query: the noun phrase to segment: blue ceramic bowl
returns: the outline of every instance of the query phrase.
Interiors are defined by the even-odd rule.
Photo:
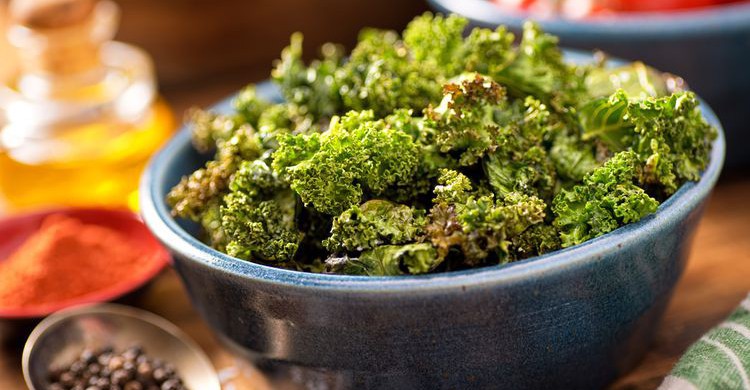
[[[616,17],[604,19],[567,20],[559,19],[538,21],[546,31],[559,36],[564,46],[589,50],[598,49],[618,57],[633,60],[640,60],[658,69],[676,74],[687,80],[690,86],[715,109],[725,128],[727,140],[727,166],[731,168],[750,168],[750,153],[746,152],[750,144],[750,129],[747,124],[747,111],[750,106],[750,9],[750,3],[744,2],[707,8],[677,12],[620,14]],[[493,27],[503,25],[516,32],[520,31],[524,20],[533,16],[526,13],[510,13],[487,0],[428,0],[436,10],[447,13],[453,12],[467,17],[473,26]]]
[[[172,186],[207,160],[192,148],[188,131],[183,129],[152,161],[142,181],[140,192],[143,218],[152,231],[174,254],[174,264],[196,308],[223,342],[236,351],[253,359],[259,366],[305,380],[310,387],[324,383],[328,388],[424,389],[447,388],[532,388],[581,389],[602,387],[632,367],[648,347],[653,331],[685,266],[690,242],[705,202],[721,171],[725,148],[722,131],[714,144],[710,164],[699,183],[688,183],[660,206],[656,214],[583,244],[539,257],[505,265],[430,275],[394,277],[369,277],[302,273],[234,259],[207,246],[195,238],[196,225],[172,218],[163,199]],[[259,94],[278,99],[278,94],[269,83],[260,85]],[[716,115],[704,104],[703,110],[710,123],[720,128]],[[218,111],[228,110],[227,100],[216,107]]]

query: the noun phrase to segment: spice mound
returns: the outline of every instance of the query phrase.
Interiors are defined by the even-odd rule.
[[[139,249],[134,247],[125,235],[113,229],[98,225],[85,223],[77,219],[61,214],[53,214],[46,218],[39,229],[33,234],[8,258],[0,262],[0,308],[22,308],[57,303],[76,298],[117,285],[148,268],[144,266],[150,261]]]
[[[83,389],[89,390],[110,389],[135,390],[182,390],[186,389],[174,366],[159,359],[152,358],[145,354],[141,346],[133,346],[122,351],[118,352],[109,347],[98,350],[85,349],[77,360],[66,366],[59,368],[51,368],[49,379],[51,383],[46,389],[50,390]]]

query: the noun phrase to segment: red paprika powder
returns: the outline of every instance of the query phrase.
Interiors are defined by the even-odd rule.
[[[51,215],[44,220],[39,230],[34,233],[8,258],[0,262],[0,308],[16,308],[57,303],[76,298],[111,287],[128,280],[133,273],[137,273],[148,261],[128,240],[123,234],[110,228],[92,224],[86,224],[77,219],[63,215]]]

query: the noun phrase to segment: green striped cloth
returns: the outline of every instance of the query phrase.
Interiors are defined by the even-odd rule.
[[[740,305],[738,309],[724,322],[711,330],[698,341],[690,347],[674,367],[671,373],[660,386],[658,390],[704,390],[723,389],[732,390],[737,389],[750,390],[750,294]]]

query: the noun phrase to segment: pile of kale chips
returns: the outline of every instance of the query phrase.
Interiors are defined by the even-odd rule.
[[[555,36],[545,34],[533,23],[526,24],[519,45],[514,45],[514,35],[504,29],[474,29],[464,38],[465,18],[426,14],[413,20],[401,35],[392,31],[364,30],[348,58],[338,45],[323,45],[320,58],[306,65],[302,59],[302,37],[295,34],[271,73],[286,101],[278,104],[260,99],[251,85],[234,99],[234,113],[227,116],[194,109],[189,115],[196,149],[215,153],[215,158],[174,187],[167,197],[174,215],[196,221],[203,227],[206,243],[239,259],[304,271],[370,275],[417,274],[499,264],[535,256],[586,241],[655,212],[659,204],[687,181],[697,181],[708,162],[712,142],[718,132],[703,119],[693,92],[669,91],[667,78],[638,62],[612,70],[600,64],[576,65],[564,61]]]

